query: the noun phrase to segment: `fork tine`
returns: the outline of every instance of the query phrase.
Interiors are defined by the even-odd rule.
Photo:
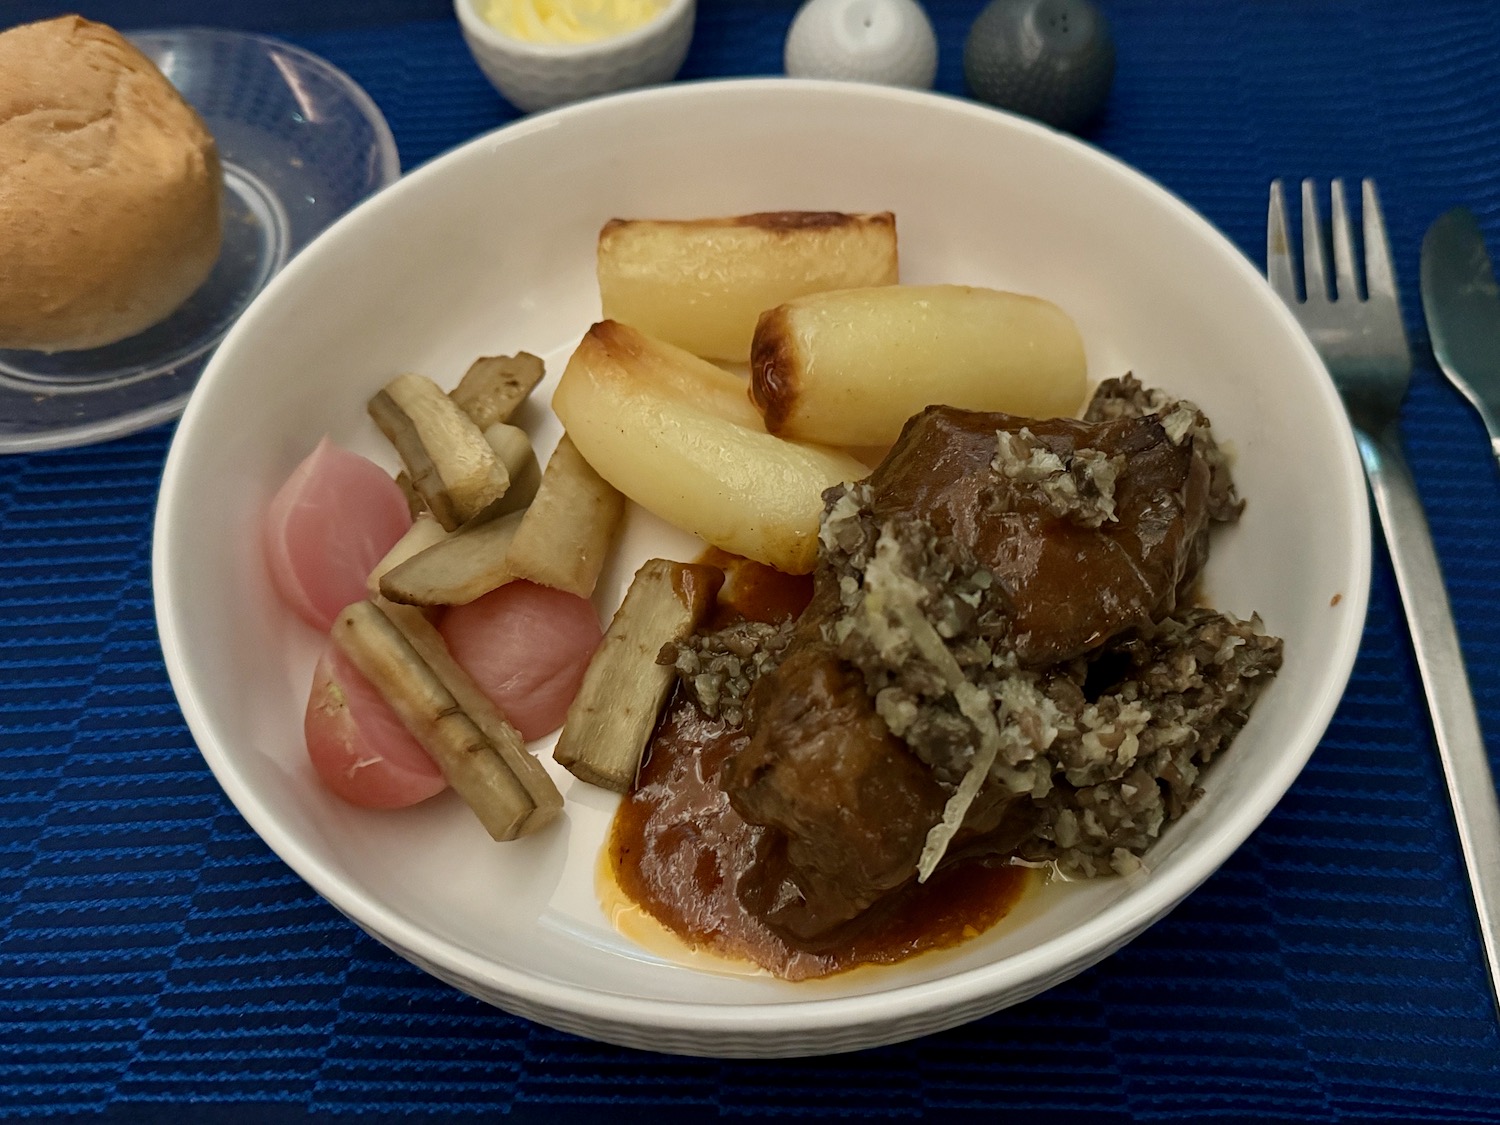
[[[1302,222],[1303,264],[1306,298],[1308,302],[1328,299],[1328,286],[1326,265],[1322,239],[1322,229],[1316,195],[1315,181],[1309,178],[1302,181]]]
[[[1335,178],[1331,184],[1331,212],[1330,217],[1335,273],[1335,295],[1337,299],[1358,299],[1351,224],[1346,204],[1343,181]]]
[[[1297,298],[1297,289],[1290,251],[1290,238],[1286,218],[1284,194],[1282,181],[1278,178],[1271,182],[1268,211],[1266,259],[1268,279],[1276,292],[1286,301],[1295,302]]]
[[[1366,289],[1370,298],[1379,298],[1392,302],[1398,301],[1389,243],[1374,181],[1366,178],[1363,182],[1363,217],[1366,270]]]

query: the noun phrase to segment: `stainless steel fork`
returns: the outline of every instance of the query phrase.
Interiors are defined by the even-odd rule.
[[[1447,596],[1427,522],[1402,449],[1398,412],[1407,390],[1412,364],[1402,320],[1388,241],[1373,181],[1363,180],[1364,297],[1360,297],[1351,225],[1341,180],[1330,186],[1335,291],[1330,295],[1315,182],[1302,182],[1302,254],[1305,297],[1298,296],[1281,180],[1271,184],[1267,231],[1267,276],[1274,289],[1290,307],[1325,362],[1348,411],[1393,564],[1429,709],[1477,914],[1494,999],[1500,1007],[1500,809]]]

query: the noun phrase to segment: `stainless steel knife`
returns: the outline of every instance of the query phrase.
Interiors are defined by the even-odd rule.
[[[1431,225],[1423,241],[1420,271],[1421,295],[1433,351],[1444,374],[1475,407],[1488,430],[1494,455],[1500,459],[1500,291],[1478,222],[1468,209],[1460,207],[1443,214]]]

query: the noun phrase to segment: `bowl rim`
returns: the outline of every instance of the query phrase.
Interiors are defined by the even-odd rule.
[[[1345,690],[1359,647],[1369,594],[1371,546],[1368,506],[1356,501],[1351,515],[1359,533],[1348,544],[1351,578],[1322,692],[1304,717],[1305,745],[1266,771],[1251,800],[1236,805],[1203,830],[1204,839],[1176,861],[1168,879],[1151,879],[1069,931],[1005,958],[938,978],[850,996],[730,1003],[644,998],[542,978],[487,959],[457,942],[433,936],[406,915],[327,871],[276,821],[214,740],[209,706],[198,697],[191,670],[184,662],[181,639],[188,629],[175,602],[169,554],[178,531],[177,492],[187,472],[183,461],[205,398],[195,390],[167,454],[153,536],[153,580],[157,623],[166,666],[187,724],[218,782],[257,834],[322,897],[379,940],[449,982],[472,982],[502,1007],[509,1001],[532,1012],[562,1011],[597,1025],[714,1036],[798,1032],[824,1035],[894,1020],[907,1023],[1010,993],[1020,998],[1053,985],[1107,956],[1176,906],[1231,856],[1281,800],[1319,743]],[[431,160],[342,216],[312,244],[340,241],[353,226],[374,220],[398,198],[510,139],[565,126],[569,118],[612,113],[621,105],[749,95],[920,104],[1049,138],[1168,205],[1260,292],[1304,359],[1306,371],[1340,423],[1333,434],[1346,492],[1363,500],[1365,485],[1357,448],[1340,399],[1317,353],[1289,310],[1239,248],[1193,207],[1146,174],[1085,141],[1024,118],[951,95],[855,82],[775,77],[705,80],[627,91],[528,116],[485,133]],[[241,317],[220,346],[199,386],[212,388],[244,340],[252,338],[268,306],[307,269],[314,256],[303,252],[278,274]]]
[[[644,22],[621,33],[579,43],[546,43],[523,40],[507,34],[486,20],[478,9],[476,0],[453,0],[453,8],[465,34],[494,50],[508,55],[539,60],[568,61],[586,61],[624,51],[655,38],[678,20],[686,9],[695,9],[696,0],[667,0],[662,9]]]

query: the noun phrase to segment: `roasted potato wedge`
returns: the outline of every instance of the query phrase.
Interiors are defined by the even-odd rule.
[[[751,360],[751,393],[769,432],[796,439],[850,447],[883,446],[894,441],[908,417],[933,404],[1038,417],[1072,416],[1081,405],[1086,387],[1086,363],[1083,342],[1071,318],[1056,305],[1038,298],[965,285],[883,287],[822,293],[794,299],[764,313],[756,327]]]
[[[765,434],[754,411],[743,406],[741,381],[680,349],[648,338],[634,329],[607,321],[592,327],[570,359],[551,403],[575,445],[602,478],[648,510],[720,548],[793,573],[808,573],[814,565],[823,491],[831,485],[867,476],[866,465],[841,452],[788,441]],[[715,411],[720,405],[734,414],[728,418]]]
[[[892,213],[862,214],[792,211],[684,221],[612,220],[600,231],[597,268],[604,315],[709,359],[746,362],[759,313],[797,296],[832,289],[895,284],[898,274],[896,224]]]

